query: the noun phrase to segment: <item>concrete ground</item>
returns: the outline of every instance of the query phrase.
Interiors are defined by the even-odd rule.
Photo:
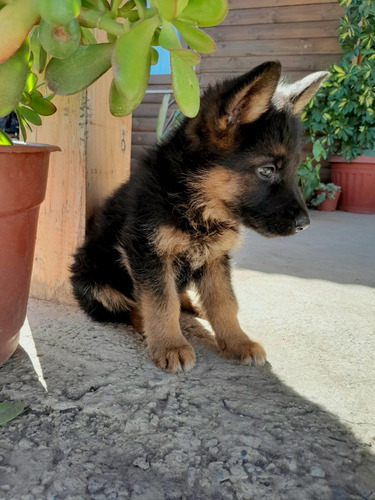
[[[198,361],[192,372],[173,375],[160,372],[148,361],[141,336],[123,326],[94,324],[75,308],[34,300],[30,301],[28,323],[23,330],[22,346],[0,370],[0,400],[25,400],[25,413],[0,429],[0,498],[5,500],[116,499],[235,499],[338,500],[375,498],[375,288],[375,216],[350,214],[341,212],[327,213],[312,212],[312,227],[292,238],[267,240],[247,230],[244,234],[244,244],[235,256],[234,286],[239,300],[241,325],[253,338],[262,342],[268,354],[269,364],[263,368],[233,364],[217,356],[207,324],[185,315],[182,319],[184,332],[195,346]]]

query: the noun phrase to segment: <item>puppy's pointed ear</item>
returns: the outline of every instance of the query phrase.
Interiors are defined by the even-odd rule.
[[[328,72],[323,71],[321,72],[315,72],[292,84],[280,84],[278,87],[274,97],[274,103],[278,108],[285,107],[291,108],[292,113],[296,115],[300,114],[305,106],[307,104],[317,91],[322,83],[329,74]]]
[[[278,62],[267,62],[258,66],[251,71],[232,81],[230,87],[223,92],[222,97],[223,106],[220,115],[221,127],[230,126],[233,124],[242,124],[251,123],[257,120],[269,108],[273,96],[276,90],[281,74],[281,64]]]
[[[237,78],[225,81],[207,89],[202,97],[200,110],[197,116],[187,121],[185,130],[193,148],[213,150],[229,150],[236,145],[236,134],[241,124],[251,123],[257,120],[270,106],[280,78],[281,66],[279,62],[267,62],[255,68],[251,71]]]

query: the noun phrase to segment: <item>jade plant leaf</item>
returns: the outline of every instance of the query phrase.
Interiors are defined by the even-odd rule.
[[[4,401],[0,403],[0,426],[14,419],[18,416],[24,411],[25,405],[23,401]]]
[[[26,40],[12,57],[0,65],[0,117],[8,115],[18,104],[22,97],[28,72],[29,44]]]
[[[177,6],[176,13],[176,17],[184,10],[187,5],[189,1],[190,0],[177,0]]]
[[[38,20],[39,14],[35,7],[33,2],[29,0],[14,0],[13,2],[8,4],[0,10],[0,30],[2,42],[0,57],[0,64],[8,59],[17,51],[24,41],[34,23]]]
[[[13,144],[11,139],[4,131],[0,129],[0,145],[11,145]]]
[[[39,34],[40,45],[53,57],[61,59],[67,58],[76,51],[80,43],[81,37],[81,33],[80,26],[77,19],[73,18],[66,26],[53,26],[42,19],[40,23]]]
[[[114,78],[117,89],[129,107],[129,113],[140,104],[146,91],[150,68],[151,60],[151,42],[155,30],[160,24],[158,15],[145,19],[118,40],[114,49],[112,59],[112,63],[114,74]]]
[[[38,91],[34,90],[31,94],[31,101],[29,105],[34,111],[40,115],[45,116],[49,116],[55,113],[57,109],[55,105],[49,100],[49,96],[45,97]]]
[[[178,30],[181,35],[190,47],[195,50],[201,53],[212,53],[215,49],[215,43],[210,36],[203,31],[190,24],[180,21],[174,19],[173,24]]]
[[[38,113],[31,109],[20,104],[17,108],[18,111],[26,121],[38,126],[42,125],[42,121]]]
[[[208,27],[213,26],[222,22],[226,16],[228,11],[228,5],[227,0],[189,0],[189,2],[179,16],[178,16],[180,20],[184,20],[193,24],[195,24],[201,27]]]
[[[174,50],[170,52],[172,52],[181,59],[185,62],[191,66],[194,66],[200,63],[200,57],[197,53],[187,49],[180,49],[178,50]]]
[[[47,60],[47,56],[46,52],[41,45],[39,39],[39,25],[34,26],[30,33],[30,46],[33,57],[33,68],[39,73],[43,73]]]
[[[179,40],[175,30],[173,26],[170,22],[163,20],[162,30],[161,31],[158,39],[160,46],[164,48],[169,50],[174,49],[178,49],[182,48]]]
[[[199,84],[196,75],[192,66],[199,62],[199,57],[194,52],[182,49],[171,51],[171,62],[172,84],[175,97],[178,105],[183,114],[189,117],[194,117],[198,113],[200,101]]]
[[[55,26],[66,25],[79,15],[81,7],[81,0],[36,0],[36,5],[42,18],[50,24]]]
[[[159,54],[157,50],[153,47],[151,47],[151,65],[154,65],[158,63],[159,58]]]
[[[113,49],[113,44],[105,43],[91,45],[81,45],[68,59],[62,59],[52,58],[47,66],[45,73],[45,79],[48,86],[53,92],[62,95],[67,95],[75,93],[86,88],[95,81],[109,69],[111,65],[111,57]]]
[[[126,98],[120,94],[118,90],[114,81],[114,79],[111,84],[109,95],[109,101],[110,111],[112,115],[117,117],[121,117],[129,115],[132,111],[132,105],[128,102]]]
[[[156,6],[161,15],[165,20],[169,21],[176,16],[177,12],[177,0],[154,0],[153,4]]]
[[[25,84],[24,91],[28,93],[32,92],[36,86],[38,81],[37,75],[35,73],[29,72],[27,76]]]

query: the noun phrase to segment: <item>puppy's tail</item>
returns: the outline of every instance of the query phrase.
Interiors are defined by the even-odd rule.
[[[115,322],[130,323],[130,311],[135,305],[134,300],[118,290],[112,285],[105,282],[93,272],[93,267],[88,264],[87,257],[81,248],[74,257],[74,261],[70,269],[72,273],[70,277],[73,289],[74,296],[83,311],[91,318],[96,321],[105,322]],[[130,280],[130,276],[126,276]]]

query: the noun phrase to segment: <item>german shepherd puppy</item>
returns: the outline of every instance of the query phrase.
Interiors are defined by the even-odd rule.
[[[127,322],[144,331],[149,354],[157,367],[172,372],[191,369],[195,361],[194,350],[182,334],[179,321],[181,307],[192,308],[185,290],[195,284],[206,317],[212,325],[220,352],[225,358],[262,365],[266,362],[266,354],[261,345],[251,340],[242,330],[237,319],[238,306],[231,284],[230,261],[229,253],[237,243],[241,224],[269,237],[292,235],[309,226],[309,216],[296,184],[296,169],[300,161],[301,127],[297,116],[316,91],[328,73],[322,72],[315,73],[291,85],[280,83],[281,65],[277,62],[267,62],[240,77],[225,81],[207,90],[202,97],[200,111],[195,118],[187,119],[162,143],[149,152],[142,165],[131,173],[130,180],[119,187],[97,212],[90,222],[84,244],[75,254],[71,278],[75,296],[82,309],[94,320]]]

